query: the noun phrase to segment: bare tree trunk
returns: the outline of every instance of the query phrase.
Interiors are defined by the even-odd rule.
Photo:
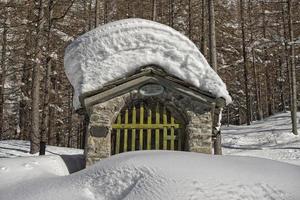
[[[262,104],[263,100],[262,102],[262,92],[261,79],[260,70],[261,72],[260,66],[257,70],[256,68],[257,79],[257,83],[258,95],[257,93],[259,100],[259,116],[261,120],[264,118],[264,114],[263,116],[264,110]]]
[[[214,0],[208,0],[208,8],[209,14],[208,12],[209,18],[209,38],[210,60],[210,64],[213,69],[217,72],[217,64],[216,49],[216,45],[215,28],[215,22],[214,5]]]
[[[7,24],[7,18],[6,7],[4,7],[4,18],[2,26],[3,26],[2,38],[1,65],[0,86],[0,100],[1,98],[0,105],[0,141],[3,137],[4,131],[4,102],[5,104],[4,90],[6,75],[6,57],[7,39],[7,34],[8,28],[6,22]]]
[[[284,52],[283,52],[285,59],[286,67],[287,71],[288,87],[289,90],[288,91],[289,98],[288,101],[289,106],[291,106],[292,93],[291,82],[291,71],[289,65],[290,67],[289,61],[290,63],[289,59],[288,44],[288,39],[286,27],[285,13],[285,9],[283,5],[282,10],[282,22],[283,26],[284,42]]]
[[[32,78],[32,128],[30,142],[31,142],[30,149],[30,153],[33,154],[39,152],[40,134],[40,115],[39,111],[40,97],[40,85],[42,58],[43,57],[42,52],[42,32],[44,24],[43,15],[43,0],[39,0],[38,5],[38,13],[37,17],[38,21],[38,24],[36,28],[37,46],[37,62],[33,69]]]
[[[42,122],[40,142],[41,147],[40,150],[40,155],[44,155],[45,151],[45,146],[49,129],[49,122],[48,124],[49,118],[49,100],[50,80],[52,59],[50,53],[51,55],[50,48],[50,36],[52,24],[52,12],[53,0],[48,0],[47,24],[46,48],[46,58],[44,62],[45,64],[46,72],[44,88],[43,110],[42,115]]]
[[[104,16],[103,18],[104,20],[104,24],[108,22],[108,5],[106,4],[108,4],[107,0],[104,0],[104,14],[103,12]]]
[[[40,135],[40,131],[39,122],[40,124],[39,117],[39,105],[40,99],[39,94],[40,96],[39,90],[40,84],[40,80],[39,80],[41,75],[40,70],[40,64],[38,64],[34,67],[32,75],[32,121],[32,129],[30,141],[31,142],[30,149],[30,153],[33,154],[39,152]]]
[[[170,27],[174,27],[174,0],[169,0],[169,25]]]
[[[87,7],[88,3],[86,2],[89,0],[83,0],[83,4],[84,16],[85,25],[84,26],[84,32],[88,31],[89,27],[88,28],[89,18],[89,13],[86,11],[88,10]]]
[[[156,9],[156,3],[157,5],[156,0],[152,0],[152,20],[155,21],[156,21],[157,12]]]
[[[258,80],[258,75],[254,59],[255,59],[255,56],[254,49],[252,49],[252,64],[254,80],[255,93],[256,103],[256,119],[258,120],[262,120],[263,118],[263,113],[261,105],[261,100],[260,87],[258,85],[261,83]]]
[[[99,19],[100,13],[100,4],[99,0],[95,0],[95,16],[94,23],[95,21],[94,27],[97,27],[100,23],[100,17]]]
[[[191,40],[192,38],[192,9],[191,0],[189,0],[188,3],[188,36]]]
[[[51,145],[55,145],[56,143],[56,136],[55,138],[56,130],[56,108],[53,106],[48,105],[50,106],[48,106],[49,118],[47,122],[48,124],[48,130],[47,134],[48,144]],[[50,82],[49,84],[51,87],[52,88],[49,93],[49,104],[55,105],[57,100],[57,96],[56,94],[58,93],[57,88],[57,81],[56,76],[54,73],[50,78]],[[51,62],[51,71],[55,72],[56,70],[57,61],[56,59],[52,59]]]
[[[268,55],[266,45],[264,45],[264,62],[266,81],[266,103],[267,115],[270,116],[274,114],[273,112],[272,97],[273,90],[271,86],[270,73],[269,67],[267,62],[268,60]],[[266,33],[266,29],[267,25],[265,13],[265,3],[266,2],[262,1],[263,23],[263,36],[265,40],[267,38]]]
[[[214,2],[214,0],[208,0],[209,19],[209,38],[210,38],[209,42],[210,60],[210,64],[213,69],[217,72],[217,59],[216,54],[217,56],[216,50],[216,46],[215,29]],[[222,154],[221,139],[221,135],[220,131],[215,135],[214,146],[214,154],[220,155]]]
[[[249,92],[248,85],[248,75],[247,58],[246,46],[245,37],[245,27],[244,22],[245,24],[244,17],[244,4],[243,0],[240,0],[240,12],[241,20],[242,38],[242,48],[243,56],[244,78],[245,89],[246,101],[246,108],[247,118],[246,116],[247,125],[250,125],[251,123],[251,109]]]
[[[280,95],[281,107],[281,111],[286,112],[286,108],[284,95],[283,86],[284,81],[283,76],[283,68],[281,58],[279,58],[279,62],[277,63],[279,63],[280,71],[278,82],[279,82]]]
[[[202,0],[202,11],[201,28],[201,51],[205,58],[206,56],[207,58],[207,48],[206,33],[207,35],[206,30],[206,24],[207,26],[206,19],[206,5],[205,0]]]
[[[292,132],[296,135],[298,134],[297,125],[297,84],[296,79],[295,60],[295,50],[293,42],[294,38],[293,28],[292,17],[292,0],[288,0],[288,20],[289,30],[290,50],[290,55],[291,79],[292,96],[291,101],[291,110],[292,128]]]
[[[229,106],[227,106],[227,127],[229,127],[230,123],[230,115]]]
[[[21,89],[22,95],[20,103],[19,115],[19,119],[21,135],[21,139],[26,140],[28,140],[30,136],[31,124],[30,120],[29,119],[31,118],[29,109],[30,105],[30,99],[29,101],[30,91],[30,79],[32,70],[30,69],[31,67],[30,63],[31,55],[28,54],[28,49],[32,48],[32,42],[31,44],[33,32],[31,23],[29,22],[33,19],[31,19],[31,5],[28,5],[27,12],[27,16],[26,18],[27,22],[26,27],[28,31],[25,36],[25,46],[28,48],[24,48],[23,53],[24,59],[22,73],[22,81]]]
[[[30,102],[28,97],[30,96],[29,93],[29,87],[28,89],[30,73],[29,69],[29,56],[25,56],[25,59],[22,72],[22,83],[21,90],[23,95],[21,100],[20,101],[19,118],[19,122],[21,135],[21,139],[24,140],[28,140],[30,135],[29,133],[31,129],[30,120],[28,122],[28,119],[30,119],[30,115],[29,108]]]
[[[88,30],[91,30],[92,28],[92,15],[91,17],[92,13],[92,0],[89,0],[88,5]]]
[[[126,14],[127,18],[129,18],[133,15],[131,15],[131,10],[130,1],[128,1],[127,4],[127,9]]]
[[[72,133],[73,126],[72,122],[73,110],[72,106],[73,92],[71,88],[68,93],[69,93],[68,98],[69,113],[68,120],[68,147],[71,147],[71,140],[73,136]]]
[[[51,145],[55,145],[56,143],[56,139],[55,135],[56,131],[56,121],[55,108],[51,107],[49,109],[49,113],[48,128],[49,126],[48,131],[48,138],[47,136],[48,140],[48,144]]]
[[[275,79],[278,84],[279,90],[279,92],[274,93],[278,95],[279,95],[280,101],[280,103],[277,110],[284,112],[286,112],[286,109],[283,86],[284,84],[284,75],[283,77],[284,71],[284,64],[283,66],[284,61],[284,54],[282,54],[283,56],[279,56],[278,61],[278,73],[276,73],[276,75]],[[277,25],[276,29],[278,36],[281,36],[281,32],[280,28],[282,27],[278,26]],[[281,45],[278,45],[277,48],[277,50],[280,54],[281,50]],[[279,18],[278,20],[277,18],[277,23],[280,24]],[[274,106],[275,104],[275,97],[274,99]],[[274,108],[275,110],[275,105]]]
[[[42,118],[42,123],[40,141],[42,147],[46,147],[45,146],[47,140],[47,136],[49,131],[49,122],[48,124],[49,118],[49,97],[50,83],[51,65],[51,59],[49,56],[46,61],[46,74],[45,78],[44,95],[43,105]],[[40,149],[40,155],[46,155],[41,152],[45,152],[45,150],[44,149]]]
[[[257,120],[261,120],[263,117],[262,109],[261,106],[261,102],[260,97],[259,88],[258,84],[260,84],[260,82],[258,82],[258,78],[257,70],[255,62],[255,51],[253,46],[251,50],[252,58],[252,66],[253,70],[254,86],[255,90],[256,108],[256,118]],[[250,34],[251,36],[250,41],[253,42],[253,29],[252,12],[252,7],[251,0],[249,0],[248,3],[249,20],[250,24]]]

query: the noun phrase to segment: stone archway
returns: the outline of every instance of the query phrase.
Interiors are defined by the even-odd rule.
[[[134,102],[143,101],[147,100],[153,102],[162,102],[170,108],[176,108],[176,112],[181,116],[185,124],[184,135],[184,140],[182,150],[187,151],[206,153],[212,153],[212,114],[211,107],[202,103],[192,99],[188,96],[166,90],[163,94],[155,97],[149,97],[145,98],[135,91],[132,91],[103,102],[96,104],[89,108],[90,116],[90,121],[87,139],[86,151],[87,165],[91,164],[98,160],[109,157],[114,154],[112,145],[113,135],[113,128],[112,126],[117,120],[119,113],[123,111],[123,108],[129,107]]]
[[[132,102],[131,104],[125,106],[118,115],[116,121],[112,124],[111,143],[111,153],[116,154],[128,151],[147,150],[185,150],[185,121],[178,110],[174,107],[157,99],[145,99]]]

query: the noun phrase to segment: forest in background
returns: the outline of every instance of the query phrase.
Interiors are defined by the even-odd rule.
[[[0,0],[0,47],[1,51],[0,64],[0,139],[23,139],[28,140],[32,136],[52,145],[82,148],[83,144],[82,136],[85,132],[86,122],[86,116],[81,115],[72,108],[72,88],[64,72],[63,60],[65,47],[72,42],[75,38],[100,25],[113,21],[126,18],[142,18],[156,21],[170,26],[184,34],[194,42],[208,61],[214,60],[210,54],[209,13],[209,3],[214,2],[214,12],[216,47],[216,67],[218,73],[226,84],[234,102],[226,107],[223,113],[223,123],[238,124],[250,123],[255,120],[260,120],[276,113],[291,109],[292,77],[298,78],[298,100],[300,93],[300,0],[142,0]],[[293,75],[293,65],[296,71]]]

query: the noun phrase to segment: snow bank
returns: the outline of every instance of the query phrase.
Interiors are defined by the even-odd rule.
[[[230,125],[229,127],[223,126],[222,129],[222,137],[223,153],[226,155],[233,155],[252,156],[266,158],[294,164],[300,165],[300,135],[295,135],[291,132],[292,128],[291,121],[290,112],[287,112],[274,115],[263,120],[255,122],[249,126],[245,125],[240,126],[236,126]],[[300,118],[300,112],[297,113],[298,118]],[[300,126],[297,130],[300,131]]]
[[[153,200],[160,199],[166,200],[183,199],[198,199],[215,200],[219,199],[230,200],[251,199],[268,200],[272,199],[281,200],[295,200],[300,199],[300,167],[280,162],[257,158],[233,156],[216,156],[187,152],[149,151],[138,151],[140,152],[123,153],[101,161],[89,168],[68,176],[62,177],[43,179],[27,182],[2,190],[0,187],[0,199],[29,200],[48,200],[53,199],[76,200],[98,200],[107,199],[111,200],[132,199],[140,200],[145,199]]]
[[[56,176],[60,176],[69,175],[69,172],[67,167],[63,160],[60,156],[41,156],[39,157],[28,157],[14,158],[0,159],[0,188],[9,187],[18,183],[28,180],[39,178],[43,178]]]
[[[231,99],[222,80],[220,78],[209,65],[204,57],[193,43],[186,37],[177,31],[165,25],[151,21],[140,19],[126,19],[106,24],[86,33],[78,38],[66,48],[64,62],[66,74],[74,88],[75,92],[74,97],[74,104],[75,108],[80,108],[79,96],[83,93],[102,88],[106,83],[132,74],[142,66],[153,64],[161,67],[167,72],[179,78],[200,89],[211,93],[217,97],[223,97],[229,103]]]
[[[80,170],[84,168],[85,162],[82,149],[76,149],[60,147],[48,146],[47,144],[46,152],[47,156],[40,156],[29,154],[29,141],[17,140],[6,140],[4,141],[0,141],[0,188],[4,189],[25,181],[52,177],[69,175],[69,174]],[[0,196],[0,200],[2,200],[1,195]]]
[[[9,158],[27,156],[38,156],[38,152],[37,154],[31,154],[29,153],[30,149],[30,143],[29,141],[21,140],[2,140],[4,141],[0,141],[0,158]],[[70,148],[53,146],[47,145],[46,148],[46,155],[83,155],[83,150],[81,149]]]

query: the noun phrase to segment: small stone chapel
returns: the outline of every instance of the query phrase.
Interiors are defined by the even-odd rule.
[[[153,150],[187,151],[211,154],[213,141],[215,137],[219,132],[222,108],[231,101],[229,94],[224,83],[211,67],[195,45],[186,37],[170,27],[151,21],[140,19],[127,19],[106,24],[86,33],[75,40],[66,48],[65,57],[65,67],[66,73],[74,89],[74,107],[88,116],[89,122],[85,142],[86,165],[90,165],[99,160],[121,153],[130,151]]]

